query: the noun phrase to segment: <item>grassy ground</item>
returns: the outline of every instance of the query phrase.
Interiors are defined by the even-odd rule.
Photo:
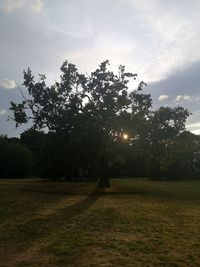
[[[112,180],[113,189],[105,194],[98,194],[94,192],[94,184],[72,184],[40,181],[12,180],[0,180],[0,266],[38,266],[44,267],[53,266],[91,266],[115,266],[129,266],[133,267],[142,266],[183,266],[187,267],[200,266],[200,181],[188,182],[160,182],[137,179]]]

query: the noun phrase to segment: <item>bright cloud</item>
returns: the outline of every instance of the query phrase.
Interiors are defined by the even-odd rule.
[[[5,109],[0,109],[0,116],[5,115],[7,113]]]
[[[188,95],[177,95],[175,99],[172,101],[176,102],[183,101],[188,101],[192,99],[192,97]]]
[[[44,2],[41,0],[34,0],[36,1],[31,1],[30,4],[31,10],[35,12],[41,12],[44,8]]]
[[[168,95],[160,95],[158,98],[158,99],[160,102],[163,101],[167,100],[169,97]]]
[[[200,128],[200,122],[197,122],[193,123],[187,124],[187,128],[193,129],[196,128]]]
[[[8,14],[12,13],[14,10],[19,9],[23,7],[25,3],[25,0],[4,0],[4,1],[2,0],[0,4],[0,9],[4,12]]]
[[[200,51],[198,48],[200,41],[200,1],[192,1],[189,5],[187,1],[180,2],[178,1],[169,1],[145,0],[141,1],[133,0],[120,0],[129,4],[136,13],[133,22],[136,21],[141,25],[141,32],[145,32],[147,47],[142,47],[143,51],[140,51],[140,59],[144,67],[143,71],[148,80],[153,81],[164,79],[176,68],[189,65],[192,62],[200,59]],[[148,52],[148,56],[146,57],[147,52]]]
[[[12,89],[16,88],[16,84],[14,80],[6,79],[2,79],[4,80],[0,80],[0,87],[4,89]]]
[[[118,0],[115,5],[123,9],[121,14],[116,13],[115,9],[112,4],[108,3],[104,0],[91,1],[86,0],[83,5],[81,0],[75,1],[47,1],[48,9],[48,18],[39,29],[43,29],[45,34],[56,34],[60,37],[57,39],[64,43],[67,41],[71,42],[71,38],[79,38],[78,42],[80,46],[75,46],[69,49],[53,49],[53,51],[57,50],[56,57],[62,57],[64,62],[66,57],[71,58],[76,55],[75,63],[79,66],[84,66],[84,71],[94,67],[101,61],[108,58],[113,64],[125,64],[130,71],[137,72],[140,78],[148,82],[158,81],[165,78],[176,69],[183,66],[187,66],[193,62],[200,59],[200,51],[198,48],[200,41],[200,1],[194,1],[189,4],[185,1],[182,2],[169,0],[169,3],[165,1],[151,0]],[[44,8],[44,0],[1,0],[7,7],[8,12],[20,7],[25,6],[35,12],[41,12]],[[104,15],[100,12],[105,3],[108,11],[104,11]],[[121,19],[119,24],[117,19],[120,14]],[[67,19],[65,10],[68,10],[68,14]],[[127,13],[123,14],[125,9]],[[98,5],[101,1],[102,5]],[[48,25],[46,29],[44,25]]]
[[[200,122],[192,122],[194,123],[190,123],[186,125],[187,130],[188,130],[195,134],[200,134]]]
[[[194,134],[199,135],[200,135],[200,129],[197,129],[195,130],[190,131]]]
[[[7,14],[9,14],[13,12],[15,10],[20,9],[24,7],[28,7],[30,9],[35,12],[40,12],[42,11],[44,7],[44,3],[43,0],[1,0],[0,6],[0,10],[1,10]]]
[[[167,6],[165,1],[149,0],[137,1],[139,0],[119,0],[132,11],[132,17],[128,17],[129,25],[124,27],[126,31],[121,31],[120,26],[116,29],[109,29],[109,24],[105,25],[101,20],[102,25],[98,25],[94,17],[90,18],[91,21],[96,23],[98,31],[93,29],[94,36],[90,46],[81,52],[81,57],[76,60],[79,66],[84,65],[88,70],[87,66],[95,65],[100,60],[107,58],[111,60],[112,64],[125,64],[130,71],[137,72],[141,78],[147,82],[155,82],[164,79],[176,69],[181,67],[190,65],[192,62],[200,59],[200,51],[198,48],[200,41],[200,13],[196,10],[200,10],[200,2],[194,0],[193,7],[188,12],[188,4],[185,2],[180,4],[177,0]],[[127,30],[130,34],[124,34]],[[111,19],[110,26],[113,23]],[[76,54],[75,50],[72,54]]]

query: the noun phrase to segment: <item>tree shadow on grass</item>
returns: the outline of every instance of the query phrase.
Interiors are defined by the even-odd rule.
[[[92,195],[96,193],[97,193],[95,189],[95,184],[65,184],[67,183],[54,184],[50,183],[52,184],[48,184],[44,187],[40,185],[42,184],[30,186],[32,187],[26,185],[19,189],[20,190],[27,193],[38,193],[56,195],[85,195]]]
[[[67,189],[55,190],[51,189],[49,190],[31,189],[27,189],[26,192],[54,195],[66,195],[71,196],[75,195],[84,196],[87,194],[90,194],[87,196],[98,195],[107,195],[115,197],[122,198],[130,197],[134,195],[143,197],[147,199],[151,199],[167,201],[169,200],[173,201],[191,201],[189,202],[196,201],[200,201],[199,194],[199,192],[192,192],[173,190],[168,190],[165,188],[162,189],[158,188],[159,189],[153,188],[143,188],[132,186],[116,186],[112,187],[107,191],[100,191],[96,189],[95,189],[90,193],[86,191],[80,192],[78,188],[77,190],[71,189]]]
[[[36,216],[24,223],[19,224],[14,226],[9,232],[9,236],[4,241],[4,246],[8,248],[8,252],[1,256],[3,257],[1,260],[3,264],[5,259],[5,263],[9,253],[9,258],[10,260],[7,266],[11,266],[15,262],[26,261],[26,257],[29,257],[31,251],[38,251],[56,238],[66,225],[67,224],[70,226],[76,218],[90,208],[101,196],[101,194],[97,194],[94,190],[84,198],[81,195],[81,200],[70,206],[59,208],[59,210],[55,209],[55,211],[49,215],[41,216]]]

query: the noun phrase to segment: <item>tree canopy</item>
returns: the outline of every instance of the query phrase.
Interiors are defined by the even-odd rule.
[[[80,73],[74,64],[65,61],[61,67],[61,75],[59,81],[50,86],[46,85],[46,75],[40,75],[37,81],[33,75],[30,69],[24,71],[24,85],[26,93],[21,92],[24,100],[20,103],[11,102],[11,107],[17,127],[32,120],[32,130],[26,132],[22,136],[25,141],[30,140],[29,136],[36,134],[40,139],[42,149],[35,149],[41,157],[42,174],[44,176],[64,177],[72,180],[80,176],[90,179],[99,178],[99,186],[109,186],[109,171],[120,164],[128,167],[127,163],[135,160],[142,165],[148,175],[156,178],[166,174],[168,167],[172,165],[174,155],[172,151],[175,143],[178,144],[178,139],[185,131],[185,123],[190,111],[179,106],[174,108],[168,107],[163,107],[153,111],[151,95],[143,93],[146,83],[142,81],[135,90],[130,91],[129,85],[131,80],[136,80],[137,74],[127,72],[124,66],[120,65],[116,74],[109,69],[108,59],[100,64],[96,70],[89,75]],[[41,131],[45,132],[42,137]]]

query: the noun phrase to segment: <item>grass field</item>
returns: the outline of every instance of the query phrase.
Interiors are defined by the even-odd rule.
[[[28,180],[0,180],[0,266],[39,266],[43,267],[54,266],[96,266],[129,266],[133,267],[142,266],[182,266],[193,267],[200,266],[200,181],[186,182],[164,182],[150,181],[143,179],[112,179],[113,188],[109,192],[102,194],[95,192],[95,184],[71,184],[59,182],[51,182]]]

